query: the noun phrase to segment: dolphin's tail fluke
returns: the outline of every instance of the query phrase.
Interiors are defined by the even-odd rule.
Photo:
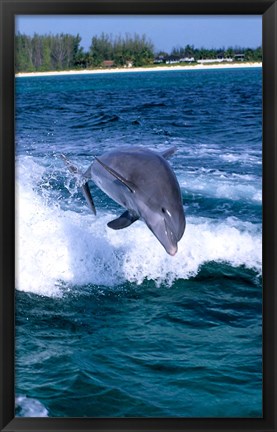
[[[65,155],[61,154],[60,156],[62,160],[63,160],[65,164],[68,168],[70,172],[74,174],[78,174],[79,172],[78,168],[75,165],[71,164],[71,162],[67,159]]]
[[[81,186],[82,191],[85,198],[89,207],[96,216],[96,210],[93,199],[91,195],[87,180]],[[61,157],[71,173],[74,174],[81,175],[85,180],[85,177],[80,173],[79,169],[68,160],[65,155],[61,154]]]

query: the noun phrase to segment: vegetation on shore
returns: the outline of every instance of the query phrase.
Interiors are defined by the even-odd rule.
[[[262,62],[262,51],[261,46],[255,49],[235,47],[237,48],[217,49],[194,48],[194,46],[188,45],[181,47],[173,48],[170,53],[162,52],[155,52],[154,46],[151,40],[144,35],[140,36],[136,34],[132,36],[128,34],[116,37],[103,33],[99,36],[93,36],[89,50],[85,51],[80,45],[81,39],[80,35],[74,36],[69,34],[45,35],[34,34],[33,36],[18,33],[15,38],[15,69],[16,73],[23,72],[43,72],[65,70],[91,69],[107,67],[132,67],[152,66],[156,63],[163,64],[169,59],[175,59],[174,63],[188,61],[192,64],[202,60],[210,60],[219,58],[223,61],[235,58],[236,54],[242,55],[243,60],[249,62]]]

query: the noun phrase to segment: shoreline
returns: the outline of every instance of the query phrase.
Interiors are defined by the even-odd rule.
[[[232,64],[204,64],[177,66],[166,66],[162,67],[158,66],[154,67],[144,67],[124,68],[102,69],[88,69],[78,70],[60,71],[38,72],[17,73],[14,77],[32,77],[39,76],[37,77],[50,76],[75,75],[98,74],[104,74],[138,72],[151,72],[174,71],[197,70],[222,69],[249,68],[253,68],[262,67],[262,63],[236,63]]]

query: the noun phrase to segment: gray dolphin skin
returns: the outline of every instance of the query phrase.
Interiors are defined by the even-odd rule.
[[[126,210],[120,217],[108,223],[109,227],[116,230],[128,227],[138,219],[142,219],[165,249],[168,254],[175,255],[178,249],[178,243],[184,234],[186,223],[180,187],[176,177],[167,159],[175,152],[176,148],[171,148],[161,153],[140,147],[123,147],[123,148],[107,152],[99,157],[95,157],[94,161],[83,175],[84,181],[82,188],[84,195],[91,210],[96,214],[95,206],[87,183],[90,179],[106,194]],[[61,155],[71,172],[76,174],[79,170],[68,161],[66,157]]]

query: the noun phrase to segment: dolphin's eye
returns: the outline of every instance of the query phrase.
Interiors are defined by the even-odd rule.
[[[162,211],[163,214],[167,214],[170,218],[171,216],[171,215],[170,211],[162,207],[161,211]]]

